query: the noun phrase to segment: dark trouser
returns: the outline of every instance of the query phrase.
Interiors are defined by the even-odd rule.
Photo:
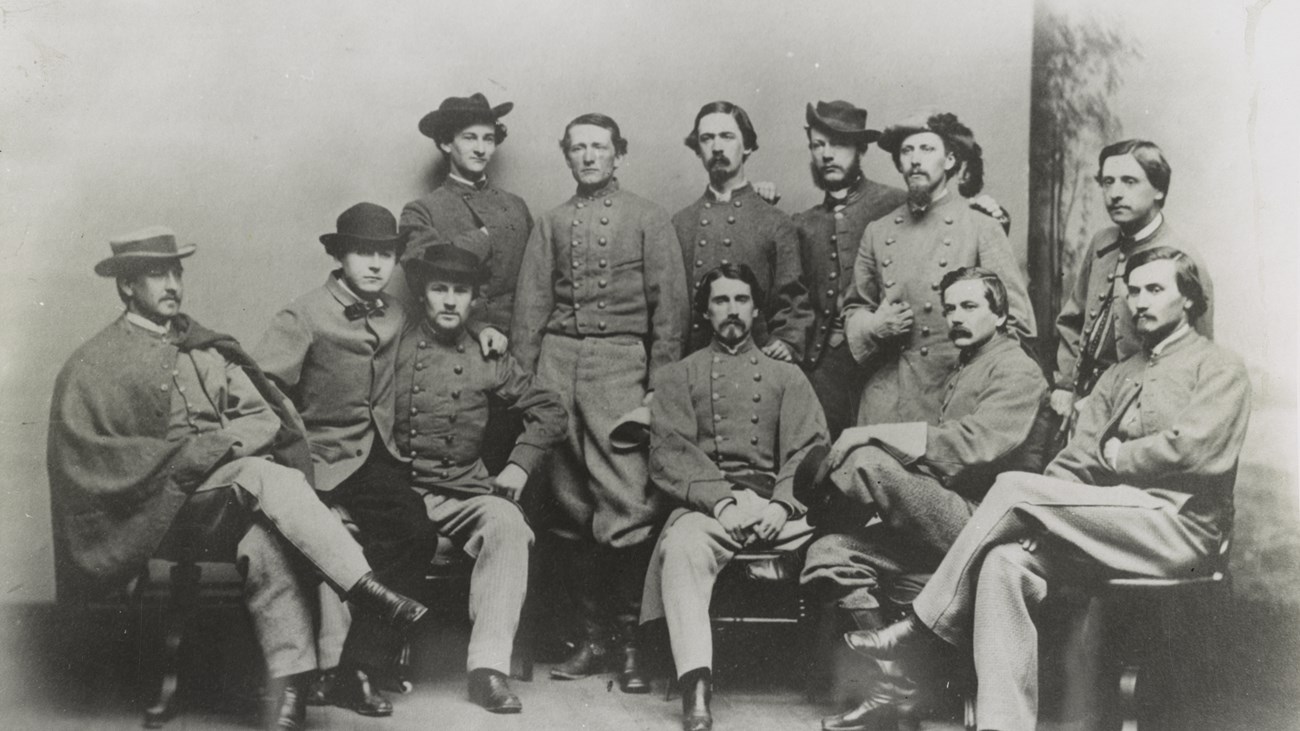
[[[835,440],[843,430],[856,425],[856,418],[867,369],[854,360],[847,346],[842,343],[838,346],[826,348],[817,364],[805,372],[825,413],[831,442]]]
[[[604,647],[613,642],[623,646],[635,643],[646,571],[654,545],[654,540],[627,548],[616,549],[584,541],[564,541],[560,552],[567,564],[562,569],[567,589],[577,611],[580,634],[583,640]]]
[[[420,595],[425,575],[437,546],[437,528],[428,521],[422,497],[409,487],[409,467],[390,455],[383,446],[376,444],[364,465],[325,496],[326,503],[346,509],[358,530],[357,539],[374,571],[374,577],[394,591],[410,596]],[[394,666],[400,653],[404,637],[385,626],[376,618],[362,614],[355,614],[343,650],[341,665],[384,671]]]

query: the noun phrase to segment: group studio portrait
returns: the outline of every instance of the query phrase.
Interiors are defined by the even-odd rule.
[[[0,12],[0,422],[0,728],[708,731],[1300,730],[1300,444],[1297,397],[1300,5],[1296,0],[769,0],[258,2],[9,0]]]

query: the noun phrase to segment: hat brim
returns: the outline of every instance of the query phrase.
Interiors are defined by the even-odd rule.
[[[877,141],[878,147],[892,155],[897,154],[902,142],[908,137],[919,133],[932,132],[928,127],[910,126],[895,126],[887,128],[879,137]]]
[[[476,110],[464,109],[434,110],[425,115],[420,121],[418,127],[420,132],[425,136],[436,140],[440,135],[441,131],[456,126],[461,127],[476,123],[494,124],[497,120],[506,115],[514,108],[513,102],[505,102],[489,109],[480,109]]]
[[[198,248],[195,244],[189,244],[178,247],[177,252],[134,252],[126,254],[111,256],[97,263],[94,267],[94,272],[98,275],[104,277],[115,277],[158,261],[186,258],[194,254]]]
[[[487,283],[489,276],[488,271],[481,267],[474,272],[457,269],[452,269],[430,263],[420,258],[412,258],[401,263],[411,289],[417,292],[423,289],[427,282],[437,279],[451,283],[473,286],[481,286]]]
[[[806,123],[811,126],[835,136],[853,140],[853,141],[868,144],[875,142],[883,135],[879,130],[871,129],[859,129],[845,128],[818,115],[813,107],[809,105],[806,111]]]
[[[610,442],[615,451],[624,452],[629,452],[644,448],[648,446],[650,435],[650,411],[648,407],[639,406],[624,414],[610,433]]]
[[[404,247],[406,237],[400,234],[394,237],[382,238],[378,239],[358,236],[350,234],[328,233],[320,236],[319,240],[327,249],[333,246],[355,245],[370,246],[391,246],[399,249]]]

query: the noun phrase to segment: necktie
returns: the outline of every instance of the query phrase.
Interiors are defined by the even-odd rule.
[[[382,317],[384,314],[385,305],[382,300],[376,300],[371,302],[359,302],[348,305],[344,308],[344,315],[350,321],[354,321],[368,316],[375,317]]]

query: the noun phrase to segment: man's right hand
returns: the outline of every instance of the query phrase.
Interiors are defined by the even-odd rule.
[[[748,531],[757,522],[757,518],[741,510],[735,503],[731,503],[722,509],[717,518],[728,535],[739,545],[743,547],[755,539],[754,535]]]
[[[907,334],[913,326],[914,316],[910,303],[899,301],[883,303],[875,312],[875,323],[873,329],[873,334],[876,339],[887,339]]]
[[[1074,395],[1072,391],[1064,389],[1054,389],[1050,395],[1049,400],[1049,405],[1053,412],[1063,419],[1070,418],[1074,405]]]

